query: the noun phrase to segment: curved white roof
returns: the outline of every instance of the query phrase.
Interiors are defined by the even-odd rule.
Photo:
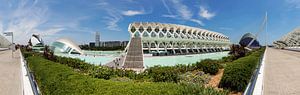
[[[0,36],[0,48],[8,48],[9,47],[11,43],[4,37],[1,35]]]
[[[224,35],[225,34],[223,34],[216,32],[204,29],[193,27],[183,25],[173,24],[164,23],[150,22],[135,22],[130,24],[128,29],[132,29],[132,28],[139,29],[141,27],[145,29],[149,28],[154,29],[163,29],[163,28],[168,30],[171,29],[175,31],[177,30],[186,30],[186,33],[193,34],[199,34],[197,35],[203,34],[208,36],[213,37],[213,36],[219,38],[229,39],[229,37]],[[129,31],[131,30],[127,30]],[[181,32],[183,31],[179,31]]]
[[[59,42],[64,44],[70,48],[71,48],[77,52],[81,54],[84,54],[82,50],[81,50],[77,44],[69,39],[65,38],[61,38],[61,39],[56,40],[56,42]]]
[[[42,44],[43,46],[43,42],[39,35],[32,35],[32,36],[29,41],[30,43],[31,41],[31,45],[34,46],[38,44]]]

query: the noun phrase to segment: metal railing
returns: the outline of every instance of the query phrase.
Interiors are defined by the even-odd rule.
[[[27,62],[24,58],[21,52],[22,61],[24,62],[24,66],[26,70],[27,74],[27,75],[29,79],[33,94],[36,95],[40,95],[40,91],[38,87],[37,83],[34,78],[34,76],[32,72],[28,67]]]
[[[257,79],[257,78],[260,73],[259,71],[260,71],[263,60],[265,53],[265,51],[261,56],[259,60],[259,64],[258,64],[251,77],[250,81],[247,86],[246,90],[245,90],[243,95],[253,95],[253,93]]]

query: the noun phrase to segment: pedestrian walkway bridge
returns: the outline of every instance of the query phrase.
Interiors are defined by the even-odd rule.
[[[263,87],[263,94],[266,95],[300,95],[300,52],[287,50],[277,49],[271,48],[267,48],[266,55],[264,72]]]

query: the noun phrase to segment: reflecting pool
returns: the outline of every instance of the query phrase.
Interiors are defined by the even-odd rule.
[[[151,67],[156,65],[167,66],[173,66],[177,64],[189,64],[194,63],[201,60],[210,58],[211,59],[219,59],[223,57],[228,56],[229,51],[224,51],[226,52],[218,52],[212,53],[198,54],[186,55],[168,56],[145,56],[144,59],[144,63],[146,67]],[[119,55],[123,53],[120,51],[85,51],[83,52],[87,55],[68,54],[57,54],[55,55],[63,56],[67,57],[78,58],[87,62],[91,64],[100,65],[100,64],[103,65],[120,56]]]
[[[169,56],[162,56],[148,57],[144,57],[144,63],[146,67],[151,67],[156,65],[167,66],[173,66],[177,64],[189,64],[206,59],[221,59],[223,57],[228,56],[228,51],[224,52],[208,53],[203,54],[199,54],[185,55]]]

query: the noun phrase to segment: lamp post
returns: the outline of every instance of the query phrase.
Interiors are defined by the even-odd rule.
[[[14,46],[13,37],[13,32],[4,32],[4,35],[7,36],[12,36],[12,45],[11,43],[12,56],[13,58],[13,50]]]

